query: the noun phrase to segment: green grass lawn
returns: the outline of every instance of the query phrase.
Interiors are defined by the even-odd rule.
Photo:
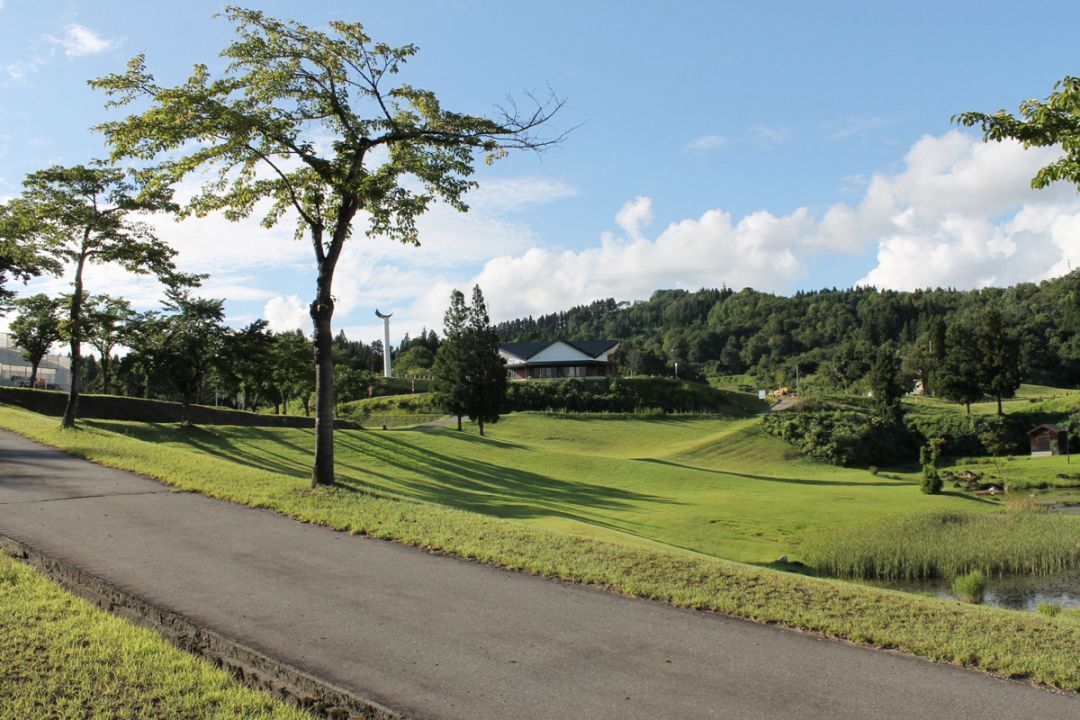
[[[29,568],[0,554],[0,718],[79,718],[109,720],[149,718],[251,718],[310,719],[310,715],[258,692],[242,687],[225,672],[176,649],[153,632],[133,626],[64,591]]]
[[[236,502],[271,509],[314,523],[446,552],[514,569],[611,588],[627,594],[789,626],[1072,689],[1080,689],[1080,624],[1064,618],[968,606],[907,594],[757,568],[710,555],[766,563],[782,552],[795,552],[799,535],[823,527],[922,509],[994,509],[998,503],[957,495],[923,497],[909,476],[884,477],[799,460],[785,443],[765,437],[751,421],[696,418],[614,419],[515,415],[491,427],[492,438],[451,431],[341,431],[337,433],[338,486],[309,489],[312,430],[219,427],[180,432],[175,426],[86,420],[78,432],[60,432],[55,419],[0,407],[0,425],[91,460],[157,477],[176,486]]]
[[[912,478],[875,477],[862,470],[843,469],[799,459],[787,445],[760,432],[757,419],[650,418],[558,417],[529,413],[511,415],[490,428],[488,440],[447,428],[422,432],[338,431],[335,446],[338,483],[353,489],[419,500],[593,538],[636,544],[655,544],[750,563],[768,563],[783,555],[797,559],[799,538],[806,532],[900,513],[927,510],[980,510],[997,508],[999,501],[955,493],[933,498],[920,494]],[[163,448],[198,448],[208,455],[304,480],[309,477],[313,443],[312,430],[208,426],[194,433],[178,433],[171,426],[88,421],[93,427],[121,432]]]

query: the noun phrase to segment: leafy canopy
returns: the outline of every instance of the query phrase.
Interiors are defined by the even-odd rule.
[[[1019,107],[1019,118],[1001,109],[992,114],[974,111],[965,112],[952,117],[953,121],[968,127],[978,126],[982,129],[984,141],[1000,141],[1011,138],[1019,141],[1026,147],[1050,147],[1060,145],[1064,152],[1061,158],[1040,169],[1032,181],[1032,188],[1043,189],[1055,181],[1064,180],[1074,183],[1080,193],[1080,77],[1067,76],[1055,83],[1053,93],[1043,101],[1032,99],[1023,101]]]
[[[144,99],[152,104],[144,112],[98,126],[112,146],[114,158],[163,159],[146,173],[155,188],[172,185],[199,168],[213,167],[217,175],[183,209],[200,215],[221,209],[230,220],[250,215],[261,201],[271,201],[261,221],[271,227],[291,208],[299,217],[298,236],[310,229],[318,260],[332,259],[356,212],[369,213],[368,233],[417,244],[415,220],[437,196],[462,211],[477,152],[490,161],[513,148],[541,149],[561,139],[539,139],[534,132],[561,106],[561,102],[537,103],[534,111],[520,116],[515,106],[492,119],[444,110],[432,92],[391,81],[417,48],[372,42],[359,23],[332,21],[326,33],[297,22],[273,19],[256,10],[227,7],[223,15],[235,25],[238,38],[221,53],[229,62],[221,77],[213,78],[206,65],[196,65],[187,81],[175,87],[161,86],[147,70],[142,54],[130,60],[125,74],[112,75],[90,82],[110,95],[110,105],[122,106]],[[379,151],[376,165],[369,167],[369,153]],[[322,239],[327,228],[334,236]]]

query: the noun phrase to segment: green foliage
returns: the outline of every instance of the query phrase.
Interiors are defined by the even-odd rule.
[[[942,492],[943,481],[939,472],[938,466],[945,440],[941,438],[932,438],[920,448],[919,457],[921,469],[920,490],[926,495],[938,495]]]
[[[36,387],[37,368],[51,346],[61,338],[60,319],[61,303],[41,293],[15,301],[14,305],[20,313],[10,324],[10,331],[16,343],[22,349],[22,356],[32,367],[30,382],[30,387]]]
[[[225,335],[223,301],[192,297],[188,291],[169,290],[166,307],[173,313],[165,318],[163,357],[167,375],[181,395],[184,413],[180,424],[185,426],[190,424],[189,407],[195,400],[207,374],[217,359]]]
[[[571,378],[563,380],[534,380],[510,383],[506,404],[513,411],[552,411],[574,413],[638,413],[652,409],[660,413],[714,413],[738,418],[761,411],[764,404],[744,395],[668,378],[645,377],[641,378]]]
[[[984,595],[986,588],[986,579],[982,572],[975,570],[972,572],[956,577],[952,584],[952,590],[955,596],[962,602],[973,604],[980,604],[983,600]]]
[[[886,465],[906,462],[911,459],[915,439],[895,416],[885,416],[856,405],[834,406],[826,404],[806,404],[802,408],[766,415],[763,419],[764,431],[795,445],[804,454],[826,463],[844,466]]]
[[[15,292],[5,286],[10,280],[26,282],[31,278],[46,274],[60,274],[62,267],[58,261],[43,251],[42,238],[37,234],[38,221],[33,208],[22,202],[0,203],[0,317],[9,309],[8,304],[15,296]]]
[[[122,343],[125,336],[127,325],[135,319],[136,315],[127,300],[103,294],[89,297],[86,309],[86,340],[99,352],[102,381],[101,393],[110,394],[110,370],[112,366],[112,353],[116,346]]]
[[[1023,511],[1004,513],[944,513],[908,514],[892,518],[884,517],[850,527],[809,534],[800,546],[800,554],[808,565],[823,573],[836,577],[889,580],[914,580],[936,578],[953,578],[976,570],[988,576],[1007,574],[1047,575],[1080,568],[1080,523],[1076,518],[1048,513]]]
[[[1071,388],[1080,376],[1080,269],[1066,276],[1037,284],[1025,283],[1010,288],[963,291],[940,289],[899,292],[864,287],[796,293],[787,298],[749,289],[658,290],[648,300],[631,303],[607,299],[555,313],[500,323],[496,327],[502,341],[620,339],[618,362],[623,376],[672,375],[672,361],[678,361],[681,380],[697,374],[713,376],[750,375],[753,389],[795,385],[797,366],[803,388],[847,392],[864,391],[879,348],[892,341],[901,360],[904,391],[917,379],[932,392],[938,392],[932,380],[944,359],[946,330],[959,323],[974,329],[985,308],[997,307],[1019,350],[1019,376],[1025,381]]]
[[[984,141],[1018,140],[1026,147],[1058,147],[1064,151],[1061,157],[1038,171],[1031,184],[1033,188],[1043,188],[1059,180],[1073,182],[1080,193],[1080,77],[1066,76],[1054,84],[1054,92],[1043,101],[1031,99],[1020,102],[1018,118],[1000,109],[992,114],[970,111],[953,116],[953,121],[969,127],[978,126],[982,129]]]
[[[70,346],[72,379],[68,407],[63,419],[63,427],[73,427],[76,419],[80,386],[81,344],[87,338],[83,304],[86,298],[82,275],[86,264],[116,263],[133,273],[153,274],[174,287],[195,283],[198,278],[177,273],[172,261],[175,251],[155,236],[147,223],[130,219],[135,214],[173,210],[172,193],[166,189],[148,187],[123,170],[101,166],[78,166],[68,167],[55,166],[28,175],[24,181],[22,196],[11,203],[21,220],[27,239],[58,260],[73,263],[75,268],[65,327]]]

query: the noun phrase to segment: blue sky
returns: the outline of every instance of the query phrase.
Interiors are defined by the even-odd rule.
[[[1055,153],[982,143],[949,123],[950,115],[965,110],[1015,109],[1022,98],[1046,96],[1061,76],[1080,73],[1073,28],[1080,27],[1080,5],[1074,2],[823,3],[645,2],[327,2],[251,2],[251,6],[318,27],[331,19],[359,20],[375,39],[421,48],[404,73],[406,82],[436,91],[448,108],[482,114],[506,96],[551,87],[568,101],[557,125],[578,126],[563,144],[539,158],[525,153],[480,170],[469,215],[436,207],[421,224],[422,248],[401,248],[357,232],[338,272],[335,326],[367,341],[379,337],[374,308],[396,312],[395,333],[439,326],[450,289],[481,283],[495,319],[550,312],[602,297],[641,300],[660,287],[747,286],[778,292],[866,283],[897,288],[1000,285],[1055,276],[1080,263],[1080,199],[1072,186],[1032,192],[1027,181]],[[164,82],[179,82],[196,61],[219,67],[218,53],[232,38],[229,23],[211,16],[224,6],[216,2],[155,3],[118,0],[0,0],[0,198],[16,196],[23,175],[52,163],[79,164],[106,152],[89,126],[113,116],[85,80],[122,69],[129,56],[145,51],[149,68]],[[314,289],[311,249],[293,240],[289,224],[272,230],[210,218],[181,224],[156,219],[159,234],[177,246],[184,269],[212,273],[204,294],[225,298],[233,325],[266,316],[276,328],[308,325],[304,309]],[[128,295],[142,308],[157,303],[159,288],[113,268],[99,268],[89,277],[90,290]],[[68,278],[39,281],[31,288],[60,293]]]

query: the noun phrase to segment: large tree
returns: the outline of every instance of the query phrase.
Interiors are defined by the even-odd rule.
[[[101,393],[110,394],[110,373],[112,361],[112,354],[115,348],[122,343],[126,325],[136,316],[127,299],[113,297],[106,294],[89,297],[86,309],[86,341],[99,352],[102,384]]]
[[[141,186],[124,170],[109,167],[80,165],[69,167],[56,166],[30,174],[24,181],[22,197],[13,203],[29,238],[53,256],[73,266],[72,290],[67,314],[66,335],[70,342],[71,364],[71,386],[62,424],[66,428],[73,428],[77,415],[80,386],[81,344],[86,340],[83,302],[88,298],[82,277],[86,264],[117,263],[133,273],[153,274],[171,281],[188,281],[192,280],[176,274],[172,261],[175,251],[157,238],[146,223],[129,219],[132,214],[172,209],[171,191],[166,188]]]
[[[39,366],[51,346],[61,338],[59,316],[61,308],[60,302],[43,294],[38,294],[25,298],[19,299],[14,302],[19,314],[10,324],[11,333],[16,343],[22,351],[22,357],[31,364],[30,387],[37,388],[37,374]]]
[[[50,273],[55,274],[60,272],[61,266],[55,259],[42,252],[39,235],[36,231],[37,220],[32,208],[22,201],[16,200],[9,203],[0,203],[0,315],[10,309],[10,302],[15,296],[15,292],[5,286],[12,280],[25,282],[33,277]]]
[[[415,221],[437,198],[462,211],[478,153],[490,161],[515,148],[542,149],[562,137],[540,138],[536,133],[562,105],[554,99],[522,114],[513,106],[492,119],[444,110],[434,93],[393,80],[417,48],[373,42],[359,23],[331,22],[325,32],[296,22],[276,20],[258,11],[229,7],[223,13],[235,25],[238,38],[221,53],[229,64],[217,78],[206,65],[197,65],[188,81],[175,87],[161,86],[147,70],[141,54],[130,61],[126,73],[92,81],[92,85],[107,92],[114,106],[147,101],[149,108],[125,119],[100,126],[113,150],[113,157],[159,162],[146,171],[156,187],[172,186],[194,171],[212,170],[218,174],[186,205],[186,212],[200,215],[220,210],[234,220],[266,208],[263,224],[272,226],[290,211],[297,217],[297,236],[310,239],[317,265],[315,296],[309,308],[314,325],[317,410],[313,484],[333,483],[333,370],[332,351],[333,279],[339,257],[358,217],[370,236],[382,236],[411,245],[419,242]]]
[[[996,398],[998,416],[1003,415],[1002,398],[1012,398],[1020,385],[1019,345],[1006,325],[1000,310],[992,305],[984,310],[981,320],[978,337],[978,348],[981,359],[981,385],[986,392]]]
[[[984,393],[981,385],[982,373],[982,361],[979,351],[977,333],[963,323],[958,322],[948,328],[945,338],[945,353],[939,365],[932,375],[931,380],[936,394],[965,406],[966,415],[970,417],[970,406],[981,399]]]
[[[1055,83],[1054,92],[1043,101],[1031,99],[1020,102],[1018,118],[1002,109],[992,114],[976,111],[963,112],[953,117],[953,121],[969,127],[978,125],[982,130],[984,141],[1018,140],[1026,147],[1047,147],[1060,146],[1064,152],[1059,159],[1040,169],[1032,181],[1032,188],[1043,188],[1058,180],[1065,180],[1074,183],[1080,193],[1080,77],[1067,76]]]

